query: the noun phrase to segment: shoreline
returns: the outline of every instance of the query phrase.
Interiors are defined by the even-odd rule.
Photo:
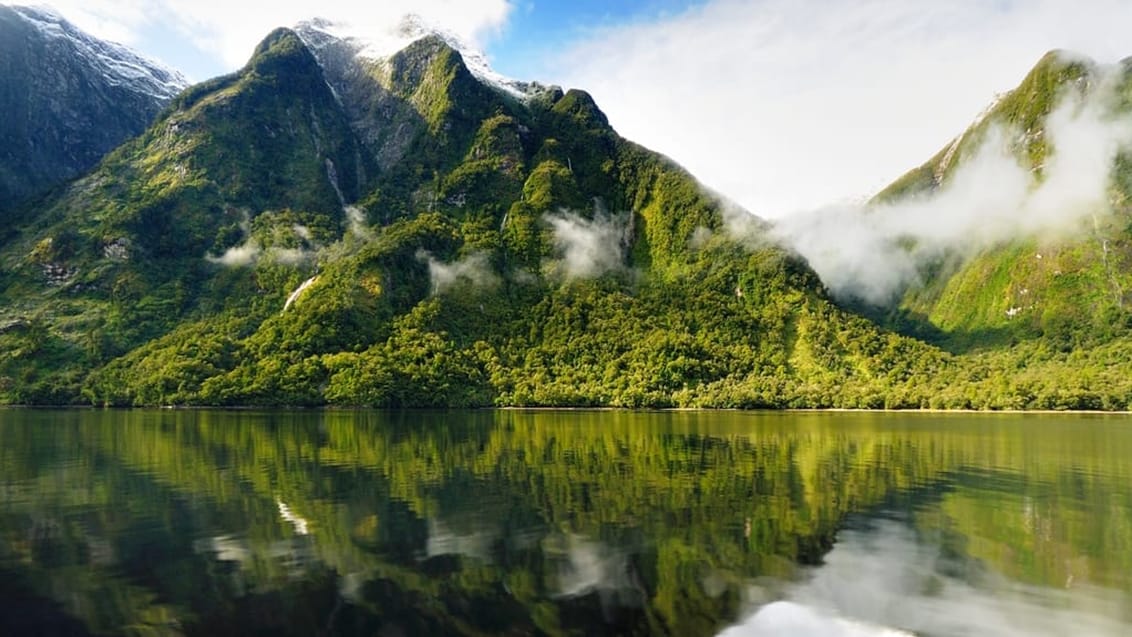
[[[249,412],[253,411],[334,412],[361,411],[396,412],[494,411],[508,412],[585,412],[664,413],[748,413],[752,414],[829,413],[861,414],[988,415],[1060,415],[1132,415],[1132,410],[1066,410],[944,409],[789,408],[778,409],[772,408],[747,409],[737,408],[703,408],[689,407],[655,408],[536,406],[448,407],[419,407],[321,406],[290,406],[256,405],[222,406],[191,405],[130,406],[59,405],[13,405],[0,405],[2,411],[18,410],[99,411],[216,411]]]

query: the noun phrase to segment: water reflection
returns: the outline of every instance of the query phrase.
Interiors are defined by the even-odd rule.
[[[955,552],[949,553],[939,538],[924,538],[922,532],[904,523],[883,521],[843,532],[822,566],[804,574],[803,580],[777,592],[778,602],[760,603],[750,617],[722,633],[720,637],[759,637],[777,635],[832,637],[840,635],[978,635],[990,637],[1032,637],[1074,635],[1128,635],[1128,596],[1114,590],[1068,580],[1063,587],[1041,587],[1010,580],[987,564]],[[752,592],[756,599],[769,593],[757,587]]]
[[[1068,626],[1086,627],[1084,634],[1125,634],[1132,625],[1132,491],[1132,431],[1122,418],[1011,416],[565,412],[65,412],[0,410],[0,634],[245,634],[674,634],[871,634],[896,629],[928,635],[1059,634]]]

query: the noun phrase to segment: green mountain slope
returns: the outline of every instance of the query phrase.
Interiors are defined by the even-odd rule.
[[[337,234],[343,218],[336,188],[326,177],[333,160],[346,167],[358,157],[351,130],[343,120],[312,56],[293,35],[278,32],[265,40],[248,66],[239,74],[215,80],[185,92],[147,132],[116,150],[90,174],[44,205],[2,250],[6,335],[17,342],[8,355],[28,359],[8,363],[17,373],[14,386],[26,385],[17,374],[37,374],[36,369],[71,373],[63,395],[71,395],[86,369],[165,332],[185,317],[248,301],[248,281],[222,275],[205,257],[244,242],[244,227],[267,235],[262,242],[296,244],[302,237],[275,232],[284,223],[303,224],[314,237]],[[232,288],[214,291],[209,288],[227,285]]]
[[[0,399],[6,402],[92,402],[96,404],[593,405],[636,406],[921,406],[936,390],[928,383],[951,357],[929,346],[881,330],[829,302],[820,281],[804,263],[766,240],[761,223],[753,219],[740,239],[725,231],[724,205],[673,162],[619,137],[587,93],[534,86],[525,97],[480,82],[442,38],[426,37],[384,61],[352,57],[347,46],[280,29],[267,38],[242,72],[191,88],[142,136],[117,150],[93,172],[41,207],[0,250]]]
[[[1130,322],[1128,290],[1132,290],[1132,211],[1128,204],[1132,189],[1132,158],[1125,149],[1117,155],[1108,190],[1109,205],[1095,205],[1069,227],[1053,232],[1019,235],[965,256],[951,254],[930,265],[923,284],[910,288],[900,302],[899,313],[903,328],[937,333],[944,343],[957,348],[1006,346],[1013,342],[1037,340],[1042,346],[1064,351],[1101,344],[1126,336]],[[911,171],[878,196],[879,201],[892,202],[927,196],[945,187],[974,158],[993,127],[1017,133],[1010,146],[1022,165],[1032,171],[1040,185],[1048,177],[1046,167],[1059,153],[1049,134],[1051,112],[1061,105],[1075,100],[1104,99],[1102,107],[1113,118],[1126,119],[1132,99],[1132,69],[1127,62],[1112,70],[1056,51],[1045,56],[1017,88],[1000,98],[977,123],[921,167]]]

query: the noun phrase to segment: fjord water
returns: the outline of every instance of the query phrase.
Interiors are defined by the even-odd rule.
[[[823,413],[453,411],[449,412],[56,411],[0,410],[0,634],[415,635],[465,634],[880,635],[1132,635],[1132,420],[1124,416]]]

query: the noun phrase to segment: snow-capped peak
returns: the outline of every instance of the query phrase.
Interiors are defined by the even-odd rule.
[[[418,14],[408,14],[391,27],[365,30],[320,18],[304,22],[297,26],[296,30],[310,48],[318,50],[332,43],[344,41],[350,44],[358,56],[375,60],[387,59],[416,41],[431,35],[439,37],[454,49],[460,52],[465,65],[472,74],[482,81],[520,99],[525,99],[540,88],[538,84],[518,81],[502,75],[492,69],[486,55],[459,35],[451,31],[429,23]]]
[[[109,84],[122,87],[163,100],[171,99],[189,85],[188,80],[178,72],[141,56],[126,46],[96,38],[78,28],[50,7],[40,6],[11,6],[10,9],[49,40],[63,41],[73,47],[91,66],[102,74]]]

